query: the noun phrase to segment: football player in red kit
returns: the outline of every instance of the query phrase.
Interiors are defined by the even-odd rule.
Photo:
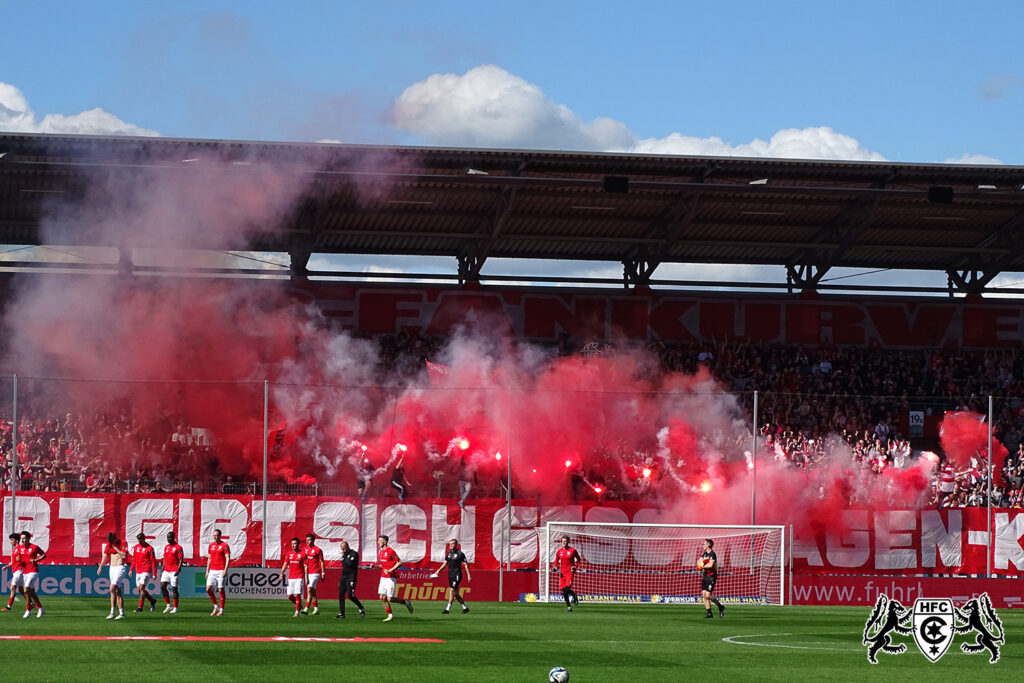
[[[46,558],[46,554],[38,545],[31,543],[32,534],[27,531],[23,531],[20,536],[21,543],[12,551],[19,553],[22,570],[20,585],[24,592],[26,603],[26,609],[22,618],[28,618],[33,607],[37,608],[37,617],[41,617],[45,612],[39,600],[36,590],[38,583],[38,563]]]
[[[384,607],[386,614],[384,621],[393,621],[393,614],[391,608],[391,601],[395,596],[398,572],[401,566],[401,560],[395,551],[389,547],[389,537],[382,534],[378,539],[379,550],[377,559],[381,566],[381,576],[378,589],[379,597]],[[413,606],[410,600],[401,600],[410,612],[413,612]]]
[[[218,616],[223,615],[225,602],[225,578],[231,561],[231,550],[229,545],[221,540],[222,532],[216,528],[213,532],[213,542],[208,545],[208,560],[206,574],[206,585],[208,595],[214,606],[211,616]]]
[[[306,557],[307,578],[306,587],[307,592],[306,604],[302,612],[314,615],[319,614],[317,594],[317,584],[325,573],[324,555],[322,549],[315,545],[316,537],[314,533],[308,533],[305,537],[306,544],[302,549]]]
[[[563,535],[561,539],[561,548],[556,552],[555,561],[553,567],[559,570],[559,587],[566,605],[566,612],[572,612],[572,605],[578,605],[578,597],[573,588],[573,581],[581,559],[575,548],[569,547],[570,540],[568,535]]]
[[[10,583],[10,596],[7,605],[0,609],[0,611],[10,611],[18,593],[24,596],[24,589],[20,587],[23,570],[20,552],[15,552],[20,543],[20,535],[17,533],[10,533],[9,538],[11,547],[10,562],[0,567],[0,570],[11,567],[12,571],[12,575]]]
[[[147,588],[150,578],[155,575],[157,563],[154,547],[146,541],[145,533],[139,533],[137,537],[138,543],[132,548],[132,562],[136,575],[136,584],[139,591],[139,603],[134,612],[142,612],[144,603],[148,599],[150,603],[150,611],[154,611],[156,600],[149,593]]]
[[[160,581],[162,596],[166,605],[163,613],[177,613],[179,594],[178,586],[179,578],[184,561],[184,552],[182,546],[177,543],[174,532],[167,532],[167,544],[164,549],[163,560],[163,568]],[[173,589],[173,595],[170,594],[169,587]]]
[[[307,555],[304,549],[300,547],[300,540],[296,537],[291,539],[291,550],[286,553],[281,570],[281,575],[284,579],[286,569],[288,573],[287,580],[287,598],[295,606],[294,617],[299,617],[301,608],[305,582],[307,578]]]

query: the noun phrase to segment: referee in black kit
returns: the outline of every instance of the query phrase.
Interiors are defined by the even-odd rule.
[[[335,618],[345,618],[345,601],[347,597],[358,607],[360,617],[365,617],[365,609],[363,605],[355,595],[359,564],[359,553],[351,548],[346,541],[341,541],[340,546],[342,553],[342,566],[338,589],[339,611]]]
[[[449,540],[447,545],[445,559],[441,566],[431,576],[437,578],[442,570],[447,566],[449,587],[447,591],[447,604],[442,613],[446,615],[450,612],[454,599],[460,603],[463,615],[469,613],[469,608],[461,594],[461,584],[463,576],[463,568],[465,572],[466,581],[471,581],[470,571],[467,558],[459,546],[458,540],[453,538]]]

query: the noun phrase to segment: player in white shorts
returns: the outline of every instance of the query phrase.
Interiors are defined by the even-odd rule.
[[[134,612],[142,612],[144,603],[148,600],[150,604],[150,612],[154,610],[157,601],[148,591],[148,585],[151,576],[155,575],[157,567],[157,561],[154,547],[148,543],[145,534],[141,532],[137,536],[138,543],[132,549],[132,565],[136,574],[136,584],[139,594],[139,603]]]
[[[219,592],[224,592],[224,570],[212,570],[207,572],[206,585],[207,590],[213,590]]]
[[[122,564],[123,565],[111,566],[109,568],[109,579],[112,587],[119,584],[127,576],[128,565]]]
[[[378,562],[381,567],[382,574],[378,586],[378,594],[386,613],[385,621],[393,621],[393,614],[390,604],[395,595],[398,572],[402,565],[400,558],[394,550],[388,546],[389,540],[388,535],[380,535],[378,539]],[[413,606],[409,599],[400,600],[412,614]]]
[[[17,547],[20,545],[20,534],[16,533],[10,533],[9,538],[11,549],[11,561],[0,568],[0,572],[10,566],[12,570],[12,575],[10,583],[10,595],[7,605],[0,609],[0,611],[9,611],[11,610],[17,594],[20,592],[23,597],[25,591],[20,588],[20,582],[23,571],[20,552]]]
[[[316,587],[320,579],[324,574],[326,570],[323,551],[315,544],[316,538],[315,534],[309,532],[305,537],[306,545],[301,549],[306,557],[307,585],[306,605],[302,613],[315,615],[319,613]]]
[[[295,609],[293,617],[299,617],[304,591],[304,580],[307,575],[307,558],[304,550],[300,548],[300,540],[295,536],[291,541],[291,550],[286,553],[281,570],[281,576],[283,580],[286,571],[288,572],[287,583],[287,598],[293,605]]]
[[[220,616],[224,614],[225,598],[225,576],[230,564],[231,557],[230,546],[222,540],[222,532],[218,529],[213,529],[213,542],[209,544],[207,552],[208,560],[206,570],[206,583],[207,593],[214,606],[210,616]]]
[[[378,595],[385,596],[390,600],[394,598],[395,591],[397,583],[395,578],[382,576],[378,585]]]
[[[36,573],[31,573],[19,572],[19,577],[12,577],[12,584],[24,590],[35,588],[37,582],[38,574]]]
[[[38,598],[35,588],[38,575],[38,563],[46,558],[46,553],[37,545],[31,543],[32,534],[27,531],[22,531],[20,537],[21,544],[14,550],[20,554],[20,563],[23,569],[19,584],[23,590],[26,601],[26,609],[23,615],[24,619],[29,617],[33,606],[39,609],[36,617],[41,617],[45,612]]]
[[[103,557],[97,571],[97,576],[101,573],[103,566],[109,562],[110,594],[111,609],[107,619],[124,619],[124,602],[120,582],[125,577],[127,570],[126,560],[128,553],[127,544],[123,544],[112,531],[107,536],[107,542],[103,552]]]
[[[165,605],[164,613],[177,613],[179,594],[178,588],[179,582],[179,577],[184,560],[183,549],[181,545],[177,543],[174,532],[167,532],[167,544],[164,549],[162,571],[160,580],[161,592]]]

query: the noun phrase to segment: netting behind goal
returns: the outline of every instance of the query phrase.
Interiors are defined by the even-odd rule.
[[[551,566],[564,534],[569,536],[571,546],[577,549],[583,561],[572,585],[582,601],[625,603],[696,603],[701,601],[701,571],[695,568],[706,538],[713,539],[719,566],[715,594],[724,604],[784,604],[785,537],[782,526],[716,526],[585,523],[549,523],[539,531],[541,545],[538,599],[545,602],[561,600],[558,571]]]

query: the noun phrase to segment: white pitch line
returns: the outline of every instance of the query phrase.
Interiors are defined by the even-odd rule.
[[[787,636],[798,635],[791,633],[768,633],[764,634],[736,635],[722,638],[722,641],[731,644],[763,647],[789,649],[822,650],[848,652],[856,652],[862,648],[850,648],[818,647],[807,645],[790,645],[778,643],[743,642],[735,639],[747,638]],[[796,641],[800,642],[815,643],[815,641]],[[798,634],[801,635],[811,635],[809,634]]]

